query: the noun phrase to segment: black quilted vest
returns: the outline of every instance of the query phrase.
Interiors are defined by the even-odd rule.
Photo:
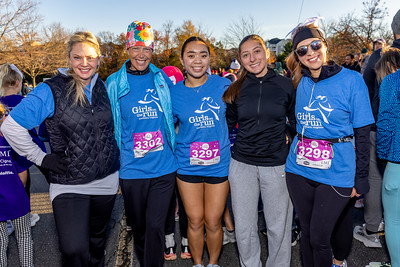
[[[53,93],[55,106],[53,116],[45,120],[45,124],[50,137],[50,143],[53,153],[59,153],[66,154],[68,163],[66,174],[58,174],[50,171],[50,182],[60,184],[67,184],[71,185],[84,184],[97,179],[101,179],[113,173],[119,169],[119,150],[113,132],[113,121],[110,102],[103,82],[98,78],[92,92],[92,104],[85,104],[83,107],[79,105],[72,105],[75,95],[71,94],[67,99],[67,89],[72,78],[59,74],[44,83],[49,85]]]

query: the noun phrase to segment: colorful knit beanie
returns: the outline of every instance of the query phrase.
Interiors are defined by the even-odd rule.
[[[128,49],[133,46],[145,46],[154,49],[154,39],[153,30],[151,26],[147,23],[145,22],[133,21],[128,27],[126,37],[126,49]]]

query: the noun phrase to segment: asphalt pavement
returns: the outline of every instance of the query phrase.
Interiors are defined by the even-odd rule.
[[[44,177],[35,166],[30,169],[32,182],[31,191],[31,204],[32,212],[40,214],[40,220],[32,229],[32,233],[34,244],[34,262],[36,267],[56,267],[61,266],[61,255],[58,249],[58,241],[53,214],[48,194],[48,190],[49,186]],[[126,227],[123,212],[123,200],[120,193],[117,198],[109,225],[106,255],[106,266],[110,267],[119,266],[131,266],[136,267],[138,264],[132,251],[132,235],[126,232]],[[353,239],[352,251],[348,258],[348,267],[363,267],[372,261],[384,261],[388,260],[387,254],[385,248],[367,248],[359,241]],[[239,259],[236,243],[224,245],[222,250],[219,263],[221,267],[234,267],[239,266]],[[8,251],[9,267],[19,266],[15,234],[10,235],[10,241]],[[179,243],[180,237],[178,232],[175,237],[178,242],[177,251],[178,259],[174,261],[165,262],[164,267],[171,267],[176,266],[185,267],[189,267],[193,266],[192,261],[180,259],[180,245]],[[298,243],[296,246],[292,247],[292,254],[291,267],[301,267],[300,252],[300,247]],[[268,255],[267,242],[267,238],[260,234],[260,241],[262,249],[261,258],[264,267]],[[355,209],[354,220],[354,225],[363,223],[363,209]],[[206,250],[204,253],[204,264],[209,263]],[[258,219],[261,226],[262,212]],[[384,245],[384,236],[382,236],[381,241]],[[176,229],[180,229],[177,225]]]

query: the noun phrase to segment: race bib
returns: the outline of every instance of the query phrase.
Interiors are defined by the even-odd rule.
[[[305,139],[299,139],[297,154],[296,159],[296,163],[299,165],[312,168],[323,169],[329,169],[331,166],[333,152],[332,147],[332,143],[328,141],[321,140]]]
[[[220,162],[220,150],[219,141],[215,141],[211,142],[195,142],[191,143],[190,148],[190,165],[204,165],[202,166],[212,165],[216,164]]]
[[[144,157],[147,153],[152,152],[163,150],[163,144],[164,144],[162,135],[159,129],[158,131],[154,132],[149,132],[135,133],[133,134],[134,148],[134,154],[135,158],[140,158]]]

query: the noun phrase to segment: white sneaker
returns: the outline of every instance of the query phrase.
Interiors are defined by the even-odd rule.
[[[353,237],[364,244],[366,247],[381,248],[382,246],[379,239],[379,235],[378,234],[374,234],[368,235],[366,232],[366,225],[364,224],[361,226],[356,226],[353,231]]]
[[[235,231],[230,232],[225,228],[227,227],[222,227],[223,231],[223,245],[225,245],[229,243],[234,243],[236,242]]]
[[[37,214],[35,214],[31,213],[30,216],[31,223],[31,227],[34,227],[39,220],[40,220],[40,216]]]
[[[8,235],[11,235],[14,231],[15,229],[11,221],[9,220],[7,220],[7,231]]]

